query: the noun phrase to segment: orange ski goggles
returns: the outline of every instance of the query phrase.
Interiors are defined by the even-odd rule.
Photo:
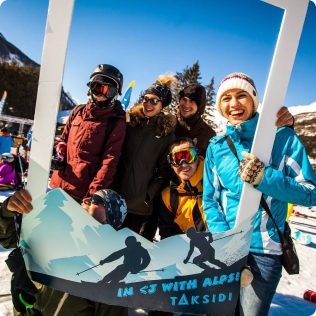
[[[105,84],[97,81],[92,81],[89,85],[91,91],[94,95],[99,96],[104,96],[108,98],[113,98],[118,92],[117,88],[114,86],[109,84]]]

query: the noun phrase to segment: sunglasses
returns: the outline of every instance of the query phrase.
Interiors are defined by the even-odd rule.
[[[174,166],[176,167],[180,166],[183,162],[190,164],[194,163],[198,158],[197,148],[191,147],[190,148],[186,148],[170,152],[167,157],[168,162]]]
[[[104,96],[108,98],[112,98],[116,96],[118,92],[117,88],[114,86],[109,84],[105,84],[101,82],[95,81],[93,81],[88,84],[92,93],[97,96]]]
[[[142,102],[145,103],[150,102],[151,105],[157,105],[161,100],[157,98],[149,98],[145,96],[142,97]]]
[[[91,198],[91,204],[93,204],[98,206],[99,205],[103,205],[103,200],[99,195],[95,194],[93,194]]]

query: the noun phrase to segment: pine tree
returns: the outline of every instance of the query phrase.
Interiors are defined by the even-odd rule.
[[[39,69],[28,66],[20,66],[19,60],[13,59],[11,63],[5,60],[0,63],[0,95],[5,89],[7,92],[7,100],[3,110],[3,114],[33,119],[34,115],[37,91],[39,75]]]
[[[172,100],[171,104],[167,107],[163,109],[164,112],[168,112],[172,114],[176,113],[179,102],[179,94],[185,87],[191,83],[197,83],[201,84],[202,75],[201,77],[199,60],[190,67],[188,65],[180,72],[176,72],[175,76],[179,82],[173,86],[171,90],[172,94]],[[217,127],[214,121],[214,111],[216,110],[214,106],[215,100],[214,77],[213,77],[208,85],[204,86],[206,90],[206,106],[204,114],[202,116],[203,119],[207,124],[213,128]],[[140,104],[142,101],[142,97],[145,91],[141,91],[139,97],[134,105]]]
[[[144,91],[142,90],[139,95],[138,99],[134,102],[134,106],[142,103],[142,98],[144,94]]]
[[[214,122],[214,113],[213,115],[214,110],[216,110],[214,106],[215,102],[214,100],[215,96],[214,81],[214,77],[212,77],[210,84],[209,84],[205,86],[206,92],[206,106],[204,114],[202,116],[203,119],[207,124],[213,128],[213,129],[217,127],[215,123]]]
[[[185,66],[187,67],[181,71],[183,72],[176,72],[175,76],[179,82],[179,83],[175,85],[172,89],[172,94],[173,96],[171,105],[168,107],[168,111],[173,114],[177,113],[176,112],[177,107],[179,103],[179,95],[180,91],[184,89],[188,84],[193,83],[197,83],[201,84],[201,77],[199,61],[195,62],[191,67]]]
[[[2,60],[0,58],[0,99],[2,96],[4,91],[7,91],[7,99],[3,110],[3,114],[30,119],[34,119],[35,107],[38,87],[39,75],[39,68],[35,68],[30,65],[21,66],[20,62],[14,58],[11,63],[8,59]],[[75,103],[67,96],[62,87],[62,92],[60,102],[60,110],[70,109],[74,107]]]

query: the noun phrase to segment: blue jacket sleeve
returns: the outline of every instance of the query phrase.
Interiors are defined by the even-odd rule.
[[[221,206],[220,202],[221,190],[221,185],[218,176],[216,172],[216,167],[214,163],[212,151],[212,144],[210,144],[207,150],[206,158],[204,167],[203,186],[203,210],[205,214],[206,221],[210,232],[218,232],[225,231],[230,229],[225,219]]]
[[[295,133],[289,129],[288,129],[278,132],[274,145],[272,153],[272,162],[274,165],[274,159],[278,161],[276,169],[271,166],[268,166],[265,171],[264,176],[260,184],[254,188],[265,194],[284,202],[305,206],[312,206],[316,205],[316,177],[308,158],[306,151],[304,147]],[[280,155],[280,148],[282,148],[282,155]],[[277,159],[277,155],[283,158],[281,159]]]

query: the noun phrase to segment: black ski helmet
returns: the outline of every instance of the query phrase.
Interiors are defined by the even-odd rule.
[[[107,76],[112,79],[117,83],[119,87],[118,88],[119,93],[121,96],[121,93],[123,85],[123,76],[121,72],[115,67],[111,65],[105,64],[99,64],[93,71],[90,77],[90,79],[96,75],[102,75]]]
[[[100,190],[93,194],[91,199],[92,203],[95,198],[95,196],[97,196],[101,198],[101,204],[105,207],[106,213],[107,222],[115,229],[117,230],[122,224],[127,214],[127,209],[125,200],[117,193],[115,191],[108,189],[102,189],[104,190]]]

